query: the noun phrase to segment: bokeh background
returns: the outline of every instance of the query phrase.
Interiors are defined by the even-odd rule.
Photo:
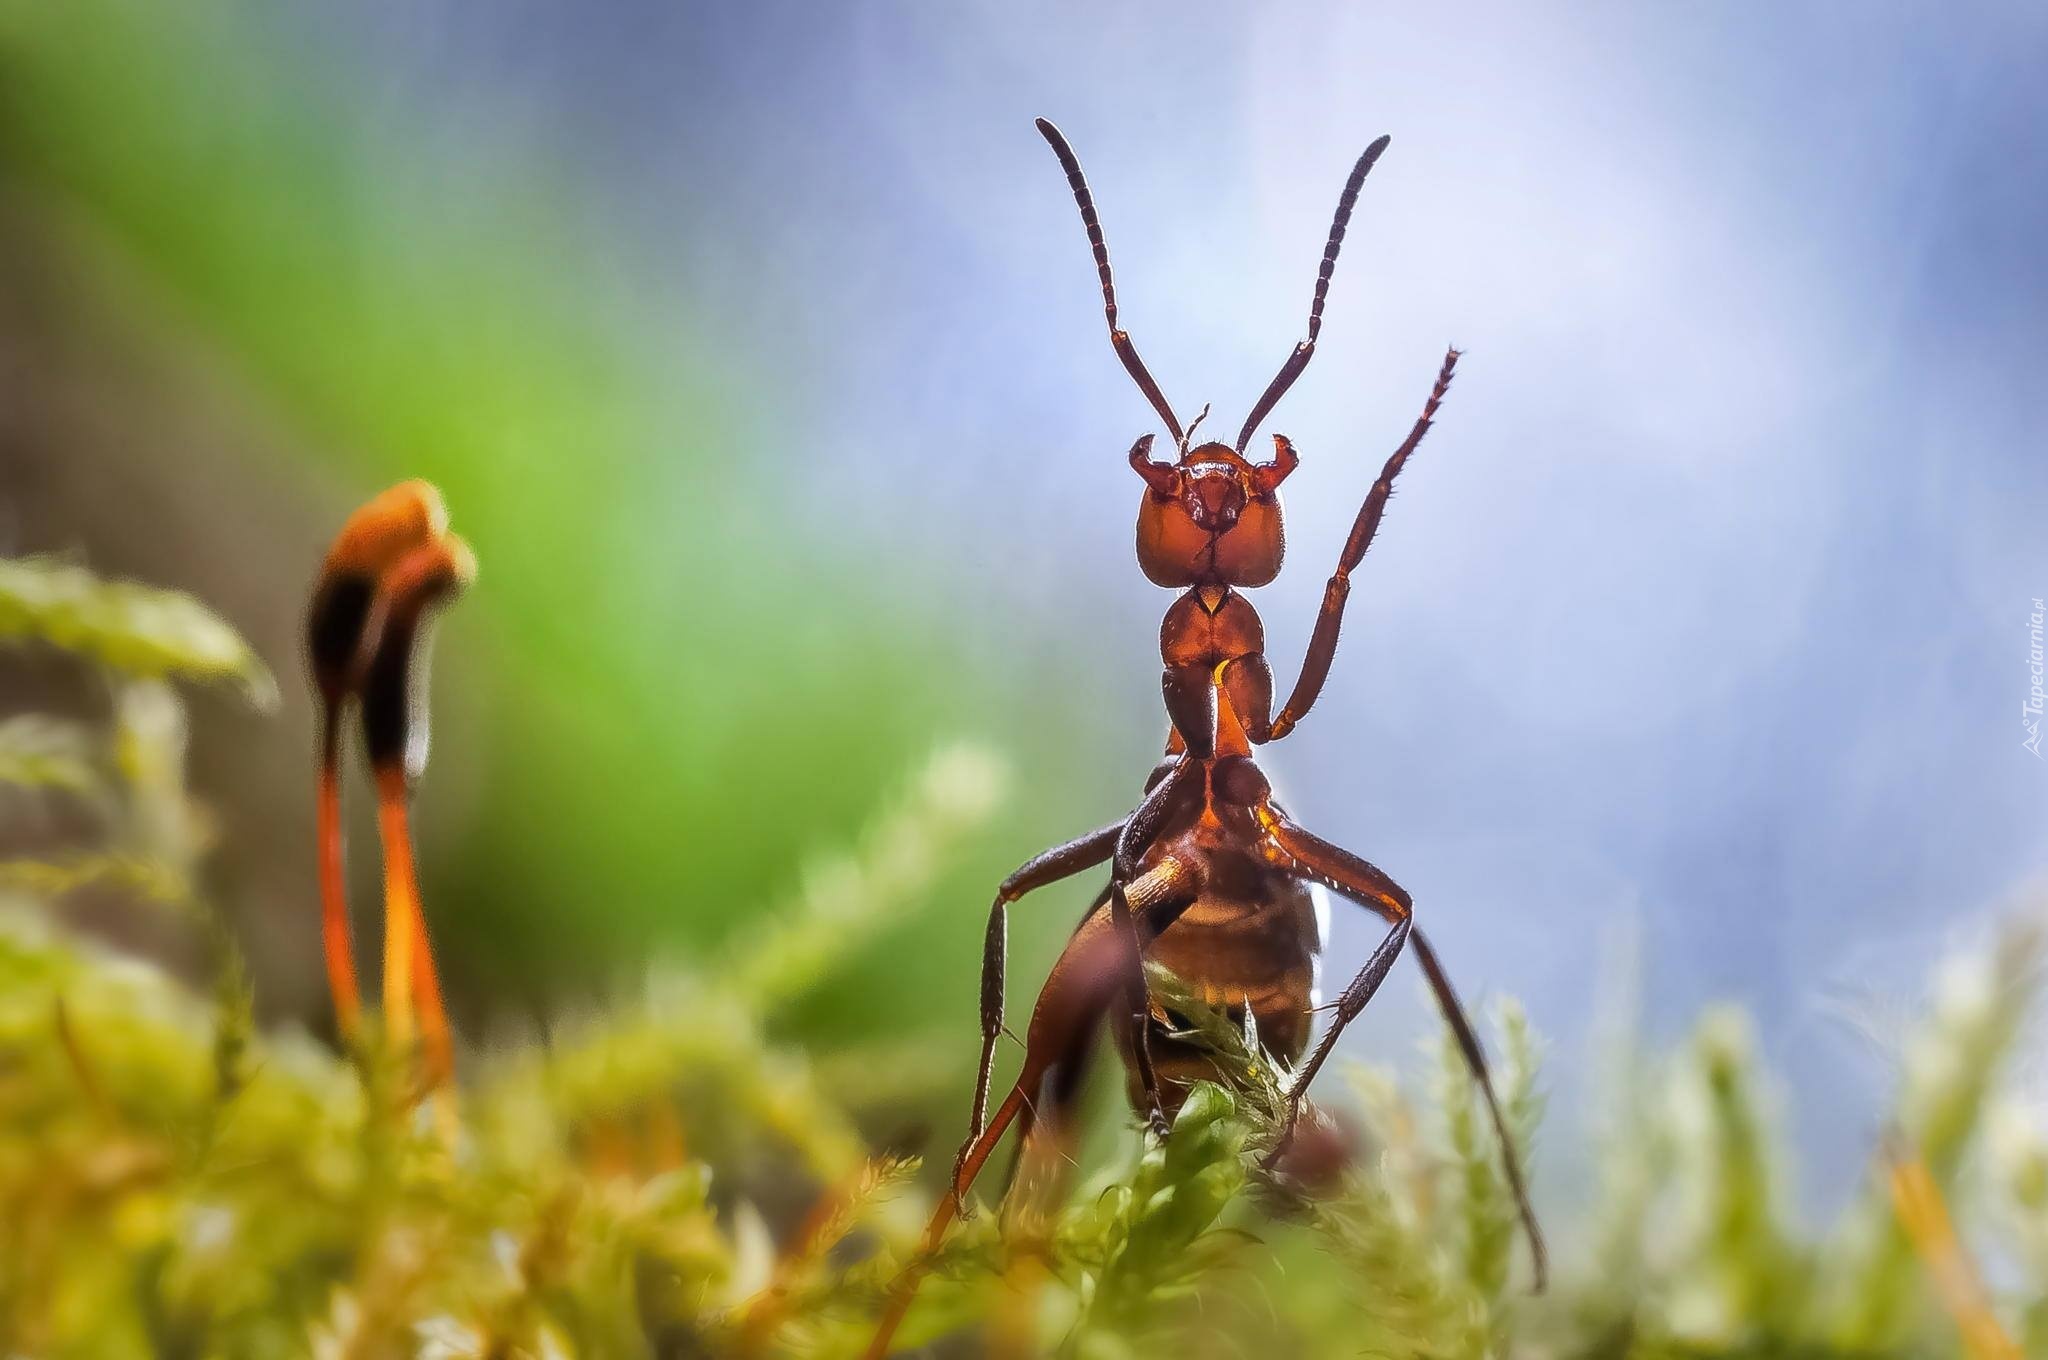
[[[949,1142],[968,1081],[977,948],[990,885],[1020,858],[1126,809],[1159,745],[1155,628],[1166,599],[1134,570],[1127,447],[1151,416],[1109,352],[1080,224],[1032,117],[1059,120],[1095,182],[1131,331],[1184,415],[1209,400],[1230,429],[1298,337],[1331,204],[1359,148],[1392,133],[1350,232],[1317,362],[1271,423],[1297,440],[1291,570],[1259,597],[1285,683],[1356,501],[1415,413],[1447,341],[1469,351],[1445,417],[1411,469],[1355,593],[1342,656],[1316,715],[1268,761],[1302,819],[1403,880],[1468,993],[1516,992],[1556,1044],[1541,1198],[1570,1195],[1582,1057],[1604,1008],[1663,1035],[1724,996],[1757,1010],[1766,1056],[1789,1075],[1811,1209],[1831,1206],[1861,1166],[1926,962],[2048,869],[2048,768],[2021,748],[2030,601],[2048,593],[2048,13],[2036,6],[1028,7],[416,1],[351,4],[0,3],[0,545],[199,592],[253,638],[284,682],[280,713],[199,698],[194,783],[219,813],[214,890],[240,923],[272,1019],[323,1026],[311,859],[311,715],[299,678],[297,612],[326,538],[357,499],[406,474],[440,483],[484,570],[440,634],[434,762],[419,805],[429,906],[464,1029],[476,1044],[599,999],[663,951],[705,957],[854,836],[934,750],[967,738],[1010,762],[1010,799],[926,900],[806,1004],[787,1038],[917,1035],[951,1056],[923,1113]],[[1091,884],[1017,912],[1013,1004],[1024,1005]],[[1352,1052],[1404,1059],[1430,1020],[1414,986],[1397,986],[1356,1030]],[[1377,933],[1339,911],[1329,969],[1348,975]],[[42,682],[10,670],[10,705]]]

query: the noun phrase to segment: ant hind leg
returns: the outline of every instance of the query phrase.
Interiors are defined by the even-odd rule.
[[[1548,1280],[1547,1250],[1529,1198],[1519,1158],[1491,1078],[1488,1062],[1474,1029],[1433,946],[1420,930],[1409,930],[1414,905],[1408,893],[1370,862],[1305,830],[1268,804],[1259,814],[1267,841],[1295,864],[1301,876],[1320,883],[1395,924],[1388,941],[1398,932],[1406,935],[1487,1110],[1500,1145],[1502,1167],[1530,1246],[1535,1291],[1542,1292]],[[1353,994],[1374,966],[1370,963],[1340,1003],[1337,1017],[1299,1076],[1293,1098],[1298,1101],[1344,1027],[1377,986],[1352,1008]]]
[[[1007,877],[999,887],[992,903],[985,935],[981,993],[981,1049],[969,1131],[961,1146],[954,1165],[956,1187],[970,1154],[987,1126],[987,1112],[996,1048],[1004,1029],[1008,907],[1031,892],[1094,867],[1110,859],[1127,820],[1120,820],[1035,856]]]

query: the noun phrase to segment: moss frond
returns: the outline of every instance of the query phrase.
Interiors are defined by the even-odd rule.
[[[402,1057],[369,1042],[352,1062],[294,1033],[260,1031],[242,958],[203,894],[207,823],[184,791],[185,726],[169,663],[111,672],[109,724],[0,723],[0,784],[29,799],[90,797],[102,811],[99,839],[53,857],[0,865],[0,1354],[108,1358],[845,1356],[859,1350],[919,1232],[914,1157],[876,1149],[863,1117],[926,1085],[938,1058],[921,1040],[806,1052],[776,1038],[775,1017],[914,899],[1001,793],[1000,765],[971,747],[940,751],[846,853],[818,860],[797,894],[714,967],[656,962],[638,988],[534,1041],[502,1043],[468,1062],[451,1127],[413,1105]],[[1895,1145],[1913,1149],[1911,1197],[1876,1169],[1837,1229],[1815,1234],[1793,1212],[1778,1097],[1745,1014],[1718,1006],[1668,1052],[1635,1040],[1605,1059],[1609,1113],[1594,1131],[1596,1173],[1579,1203],[1538,1179],[1538,1203],[1560,1259],[1554,1293],[1535,1299],[1520,1288],[1516,1218],[1492,1130],[1448,1035],[1418,1080],[1370,1067],[1316,1090],[1320,1178],[1288,1159],[1269,1174],[1296,1077],[1264,1050],[1255,1028],[1202,1004],[1163,970],[1151,982],[1224,1079],[1193,1088],[1164,1141],[1131,1131],[1134,1153],[1033,1214],[978,1214],[944,1240],[901,1339],[912,1345],[963,1332],[996,1354],[1125,1357],[1360,1356],[1455,1358],[1797,1356],[1815,1360],[2048,1353],[2048,1130],[2005,1073],[2038,986],[2044,936],[2037,913],[1949,961],[1902,1056]],[[62,902],[85,881],[127,883],[131,900],[176,905],[213,960],[212,984],[198,990],[68,933]],[[1526,1160],[1545,1114],[1541,1043],[1518,1005],[1499,1002],[1487,1027],[1507,1123]],[[104,667],[108,642],[78,644]]]
[[[109,775],[98,761],[102,740],[99,730],[89,724],[34,714],[23,714],[0,722],[0,784],[29,795],[63,794],[103,806],[109,795]]]
[[[0,641],[47,645],[90,660],[117,673],[143,679],[175,678],[204,682],[229,682],[266,707],[275,698],[275,684],[266,667],[240,635],[214,612],[187,594],[139,585],[106,581],[75,565],[46,558],[0,559]]]

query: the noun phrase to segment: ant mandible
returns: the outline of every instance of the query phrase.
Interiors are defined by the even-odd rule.
[[[1366,147],[1343,186],[1317,276],[1304,340],[1297,344],[1247,416],[1234,444],[1194,445],[1119,322],[1112,271],[1093,199],[1072,147],[1051,122],[1036,122],[1067,175],[1095,257],[1112,348],[1175,442],[1176,461],[1155,460],[1151,433],[1136,440],[1128,460],[1144,483],[1135,530],[1138,563],[1150,582],[1181,591],[1161,623],[1162,692],[1171,727],[1165,756],[1130,815],[1031,859],[1001,884],[992,903],[984,949],[980,1062],[969,1131],[923,1247],[934,1248],[999,1140],[1013,1123],[1022,1138],[1071,1103],[1101,1019],[1107,1013],[1127,1066],[1132,1105],[1162,1134],[1192,1080],[1216,1075],[1213,1066],[1148,993],[1144,961],[1161,963],[1199,997],[1239,1019],[1249,1010],[1263,1046],[1291,1066],[1308,1050],[1320,936],[1310,887],[1317,884],[1382,917],[1389,931],[1336,1003],[1333,1020],[1292,1081],[1283,1128],[1265,1164],[1274,1166],[1292,1138],[1307,1090],[1343,1032],[1372,999],[1403,949],[1412,949],[1488,1110],[1530,1248],[1536,1288],[1546,1282],[1546,1253],[1481,1046],[1435,950],[1415,924],[1411,895],[1371,862],[1303,828],[1277,804],[1252,752],[1292,731],[1316,704],[1335,655],[1351,578],[1379,527],[1395,479],[1432,425],[1460,354],[1447,351],[1421,414],[1384,466],[1365,499],[1328,582],[1296,685],[1277,713],[1261,619],[1242,591],[1274,581],[1283,563],[1284,529],[1278,489],[1300,461],[1290,439],[1276,433],[1271,461],[1249,461],[1244,448],[1314,356],[1332,273],[1363,181],[1391,140],[1383,135]],[[991,1120],[987,1110],[996,1044],[1003,1033],[1007,909],[1023,895],[1109,862],[1112,874],[1049,976],[1033,1015],[1020,1077]],[[883,1354],[916,1281],[914,1265],[902,1279],[869,1355]]]

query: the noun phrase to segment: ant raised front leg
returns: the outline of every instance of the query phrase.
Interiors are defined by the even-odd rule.
[[[1308,1089],[1343,1032],[1373,998],[1412,934],[1412,903],[1407,893],[1370,863],[1318,839],[1291,823],[1268,803],[1257,815],[1270,844],[1278,850],[1278,858],[1302,877],[1320,883],[1378,913],[1391,924],[1387,934],[1338,1000],[1333,1020],[1294,1079],[1280,1136],[1265,1162],[1268,1169],[1277,1163],[1293,1135]]]
[[[1314,705],[1327,679],[1338,646],[1343,614],[1350,590],[1350,573],[1359,565],[1375,537],[1396,477],[1431,427],[1452,380],[1460,352],[1454,348],[1447,351],[1425,407],[1406,438],[1386,462],[1357,514],[1334,574],[1329,578],[1299,678],[1279,714],[1270,719],[1272,683],[1269,667],[1262,656],[1244,656],[1228,662],[1221,680],[1252,742],[1259,744],[1283,738]],[[1291,465],[1296,458],[1286,437],[1274,436],[1279,462]]]
[[[1381,960],[1400,935],[1409,940],[1473,1080],[1479,1089],[1500,1145],[1503,1170],[1530,1245],[1535,1289],[1540,1292],[1547,1282],[1547,1251],[1527,1193],[1519,1159],[1493,1084],[1484,1051],[1437,954],[1421,931],[1412,929],[1413,903],[1408,893],[1370,862],[1301,828],[1268,804],[1257,814],[1268,843],[1305,878],[1318,882],[1393,923],[1393,928],[1340,1001],[1336,1018],[1297,1077],[1290,1099],[1287,1123],[1275,1156],[1291,1134],[1305,1092],[1344,1029],[1375,991],[1393,959]]]

